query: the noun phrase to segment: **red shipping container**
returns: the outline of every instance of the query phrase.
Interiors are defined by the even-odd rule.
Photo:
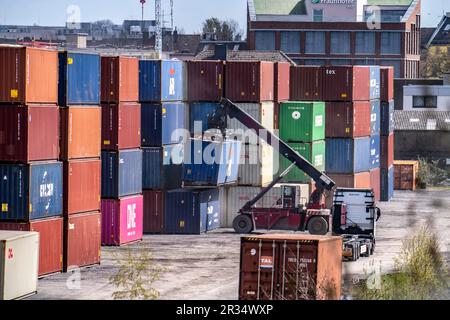
[[[324,101],[370,101],[370,68],[366,66],[329,66],[327,67],[323,67],[323,97]]]
[[[363,173],[347,174],[328,174],[329,177],[335,182],[337,187],[346,188],[367,189],[371,189],[371,177],[369,172],[361,172]]]
[[[63,218],[51,218],[53,219],[37,220],[25,223],[16,223],[0,222],[0,230],[23,231],[30,231],[39,232],[39,269],[38,273],[39,277],[59,272],[61,272],[63,267],[62,263],[63,261]]]
[[[188,92],[188,100],[191,102],[196,102],[205,101],[210,102],[222,100],[224,89],[224,67],[225,65],[223,61],[186,61],[187,68],[189,89]]]
[[[101,101],[108,103],[131,102],[137,102],[139,99],[139,60],[136,58],[119,56],[121,57],[114,56],[116,57],[101,57]]]
[[[379,168],[375,168],[370,171],[371,189],[373,189],[375,195],[375,199],[376,201],[380,201],[381,191],[381,169]]]
[[[371,106],[370,102],[326,102],[326,138],[349,138],[370,136],[371,130]]]
[[[117,246],[142,240],[143,234],[143,198],[142,194],[137,196],[132,196],[119,199],[102,199],[101,209],[102,215],[102,245],[109,246]]]
[[[31,105],[27,106],[0,106],[0,161],[4,161],[28,163],[32,161],[57,160],[59,156],[59,111],[56,106],[48,105],[42,106]]]
[[[57,104],[58,94],[58,53],[54,50],[16,46],[0,46],[0,103],[6,103],[29,104]]]
[[[274,65],[274,80],[275,78],[274,85],[275,85],[274,90],[274,101],[277,102],[288,101],[290,97],[290,70],[291,66],[290,63],[280,62],[276,62]]]
[[[98,264],[100,264],[101,254],[101,212],[91,212],[68,216],[64,220],[64,260],[63,267],[64,271],[67,271],[82,267]]]
[[[143,190],[143,232],[151,234],[160,234],[164,233],[164,219],[163,221],[164,213],[164,193],[160,191],[153,191]]]
[[[381,136],[381,150],[380,159],[381,157],[380,165],[382,169],[387,169],[391,166],[394,165],[394,133],[392,133],[388,136]]]
[[[100,157],[101,121],[101,107],[96,107],[73,106],[69,107],[61,108],[61,159],[63,160],[89,158],[96,158]]]
[[[323,101],[323,72],[322,67],[318,66],[292,66],[290,73],[290,101]]]
[[[394,99],[394,68],[392,67],[380,67],[380,98],[381,102],[388,102]]]
[[[123,102],[118,104],[102,104],[102,150],[113,150],[118,151],[124,149],[130,149],[139,148],[141,145],[141,104],[134,102]]]
[[[64,198],[63,196],[64,212],[65,216],[86,212],[99,211],[101,203],[101,163],[100,159],[84,159],[82,160],[74,160],[63,163],[63,168]]]
[[[227,62],[226,69],[226,76],[225,80],[226,84],[225,96],[233,102],[253,102],[274,101],[274,63],[261,61],[257,62],[238,62],[234,61],[232,62]]]

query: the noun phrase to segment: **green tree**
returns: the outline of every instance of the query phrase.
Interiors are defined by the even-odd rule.
[[[215,35],[216,40],[223,41],[238,41],[242,39],[242,32],[239,27],[239,24],[234,20],[221,20],[217,18],[213,17],[208,19],[204,21],[202,30],[204,34]]]

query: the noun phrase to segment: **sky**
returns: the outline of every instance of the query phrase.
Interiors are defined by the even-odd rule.
[[[63,26],[70,16],[78,11],[73,5],[77,6],[79,10],[81,21],[86,22],[109,19],[120,25],[124,19],[141,19],[141,8],[139,0],[0,0],[0,24],[42,25]],[[187,32],[200,32],[202,23],[206,19],[213,16],[223,19],[235,19],[245,31],[247,15],[246,6],[247,0],[174,0],[174,25],[182,28]],[[422,0],[422,22],[424,27],[436,26],[442,16],[443,12],[450,12],[450,0]],[[145,8],[145,19],[154,19],[154,0],[147,0]],[[170,24],[169,7],[170,0],[162,0],[167,26]]]

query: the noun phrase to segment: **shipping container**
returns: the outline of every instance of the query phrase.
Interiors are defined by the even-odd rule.
[[[117,104],[102,104],[102,129],[101,127],[102,135],[102,147],[101,145],[102,150],[111,150],[118,151],[124,149],[130,149],[139,148],[141,145],[141,104],[134,102],[124,102]]]
[[[394,161],[394,190],[409,190],[416,191],[417,178],[419,169],[419,161]]]
[[[57,104],[58,100],[58,51],[37,48],[14,46],[0,46],[0,103],[30,104]]]
[[[143,234],[143,199],[142,195],[138,195],[119,199],[103,199],[102,202],[102,245],[107,246],[117,246],[142,240]]]
[[[394,165],[394,133],[393,133],[388,136],[381,136],[380,157],[380,167],[384,169],[387,169]]]
[[[380,99],[381,81],[380,66],[374,65],[373,66],[369,66],[370,70],[370,98],[371,100],[375,99],[379,100]]]
[[[60,158],[63,160],[87,158],[96,158],[100,157],[101,143],[101,108],[99,107],[74,106],[66,108],[61,108],[61,153]]]
[[[373,100],[370,102],[371,106],[371,135],[378,135],[380,134],[381,126],[381,110],[380,101],[378,100]]]
[[[240,156],[238,179],[238,184],[244,186],[258,186],[256,187],[266,186],[273,181],[273,175],[275,170],[278,169],[279,164],[274,162],[274,152],[273,147],[264,142],[263,142],[258,145],[252,144],[248,144],[242,145]]]
[[[138,194],[142,193],[142,151],[139,149],[132,149],[128,150],[122,150],[118,152],[114,151],[102,151],[102,185],[101,190],[102,198],[116,199],[122,197]]]
[[[96,54],[78,53],[65,51],[59,53],[59,74],[58,97],[58,102],[59,106],[81,105],[100,105],[100,83],[101,63],[100,56]]]
[[[386,202],[390,201],[394,196],[394,166],[392,166],[388,169],[381,169],[381,178],[380,176],[381,182],[381,201]]]
[[[360,172],[362,173],[348,174],[328,174],[329,177],[335,182],[337,187],[342,188],[367,189],[371,189],[371,177],[370,172]]]
[[[370,136],[371,132],[371,103],[362,101],[360,102],[330,102],[326,103],[326,138],[349,138]]]
[[[217,129],[208,129],[208,119],[222,106],[218,103],[214,102],[200,102],[198,103],[189,103],[189,129],[191,137],[199,139],[212,139],[212,137],[222,137],[221,131]]]
[[[57,107],[49,105],[41,106],[0,106],[0,161],[18,162],[27,163],[32,161],[53,160],[57,160],[59,156],[59,111]]]
[[[370,171],[370,177],[371,185],[370,190],[371,188],[374,192],[375,198],[376,201],[380,201],[381,197],[381,169],[379,168],[375,168]]]
[[[394,99],[394,67],[387,67],[384,66],[380,68],[380,100],[383,102],[388,102]]]
[[[380,108],[381,116],[381,123],[380,128],[381,134],[387,136],[394,132],[395,125],[394,112],[395,108],[395,104],[394,100],[392,100],[388,102],[381,102]]]
[[[133,57],[115,56],[108,57],[104,55],[101,59],[101,101],[106,103],[137,102],[139,99],[139,59]]]
[[[63,212],[65,216],[85,212],[100,211],[101,185],[101,159],[83,159],[63,162],[63,183],[64,187],[63,196]]]
[[[163,148],[156,147],[154,148],[142,148],[143,156],[142,181],[142,185],[143,189],[157,190],[163,188],[163,182],[162,178],[163,176],[162,172],[163,168]]]
[[[67,271],[91,265],[100,264],[101,256],[101,212],[91,212],[89,213],[85,213],[72,215],[65,219],[64,230],[64,248],[63,271],[67,272]]]
[[[380,135],[375,135],[370,137],[370,159],[371,169],[379,168],[380,166],[380,156],[381,140]]]
[[[323,101],[323,82],[324,74],[321,66],[291,66],[290,85],[290,101]]]
[[[62,271],[63,253],[63,218],[49,218],[51,219],[37,220],[26,223],[6,222],[0,222],[0,230],[21,231],[30,231],[39,233],[39,263],[38,276],[40,277],[51,274],[60,272]]]
[[[284,62],[276,62],[274,65],[274,101],[277,102],[288,101],[290,98],[290,72],[291,64]]]
[[[319,236],[296,234],[269,234],[241,238],[240,278],[239,283],[239,300],[337,300],[341,299],[342,255],[342,237]]]
[[[208,102],[220,101],[223,96],[224,90],[224,73],[225,63],[222,61],[187,61],[186,64],[187,71],[188,95],[188,101],[193,102],[207,101]]]
[[[369,171],[371,166],[370,152],[371,148],[371,144],[370,137],[360,137],[362,138],[348,139],[343,139],[335,138],[326,140],[326,173],[347,173],[349,174]]]
[[[200,191],[177,191],[167,192],[165,195],[164,229],[166,234],[199,234],[214,230],[220,227],[220,191],[216,189]]]
[[[53,162],[35,162],[28,165],[18,164],[0,164],[0,201],[1,207],[0,216],[0,220],[9,221],[27,221],[58,216],[62,215],[62,199],[63,195],[62,180],[62,162],[51,161]]]
[[[160,191],[155,191],[143,190],[143,233],[148,234],[164,234],[164,192]]]
[[[185,101],[186,97],[187,79],[186,69],[184,62],[176,60],[141,60],[139,63],[139,102],[162,102]]]
[[[371,82],[370,71],[370,67],[364,66],[329,66],[323,68],[323,101],[367,101],[371,100],[370,94],[371,92],[370,88]]]
[[[274,101],[274,63],[261,61],[256,62],[240,61],[228,61],[226,66],[225,91],[225,97],[234,102],[253,102]]]
[[[289,146],[300,155],[310,162],[317,169],[322,172],[326,171],[325,170],[326,150],[326,144],[325,140],[321,140],[310,143],[289,143]],[[291,183],[307,183],[312,179],[308,175],[296,167],[295,167],[284,177],[283,181]],[[276,154],[279,158],[280,168],[277,173],[278,176],[280,174],[289,167],[292,163],[283,156],[276,152]]]
[[[39,234],[36,232],[10,231],[0,231],[0,300],[11,300],[23,298],[33,294],[37,293],[39,258]]]
[[[141,145],[145,147],[160,147],[167,144],[175,144],[185,140],[188,135],[188,122],[189,116],[187,104],[179,102],[168,102],[170,103],[156,104],[150,104],[146,103],[142,104],[141,115],[142,140]]]
[[[325,139],[325,126],[326,120],[325,107],[325,103],[321,102],[286,102],[280,104],[280,138],[286,142],[310,142]]]

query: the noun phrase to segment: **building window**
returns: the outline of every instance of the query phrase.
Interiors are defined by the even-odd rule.
[[[413,96],[413,108],[437,108],[437,97],[435,96]]]
[[[274,51],[275,49],[275,32],[265,31],[256,31],[255,34],[255,49],[261,51]]]
[[[310,54],[324,54],[325,52],[325,32],[318,31],[316,32],[306,32],[306,36],[305,53]]]
[[[375,61],[376,60],[369,59],[358,59],[360,60],[355,60],[354,63],[356,65],[361,65],[365,66],[369,65],[369,66],[373,65],[377,65],[380,64]]]
[[[394,78],[404,78],[404,77],[401,73],[401,61],[397,60],[381,60],[379,64],[382,66],[390,66],[394,67]]]
[[[356,32],[356,44],[355,53],[358,54],[375,54],[375,34],[376,33],[367,31],[365,32]]]
[[[350,33],[348,32],[331,32],[331,53],[334,54],[350,54]]]
[[[345,66],[349,65],[352,65],[352,61],[347,59],[339,59],[337,60],[332,60],[330,61],[330,65],[334,66],[347,65]]]
[[[381,54],[401,54],[401,34],[398,32],[382,32],[381,35]]]
[[[281,48],[280,46],[281,51],[283,51],[287,53],[299,53],[300,51],[300,32],[298,32],[292,31],[294,32],[281,32]]]
[[[305,60],[304,61],[304,65],[315,66],[322,66],[326,64],[326,62],[325,60],[317,59],[307,59]]]
[[[323,9],[314,9],[313,12],[313,21],[316,22],[323,22]]]

